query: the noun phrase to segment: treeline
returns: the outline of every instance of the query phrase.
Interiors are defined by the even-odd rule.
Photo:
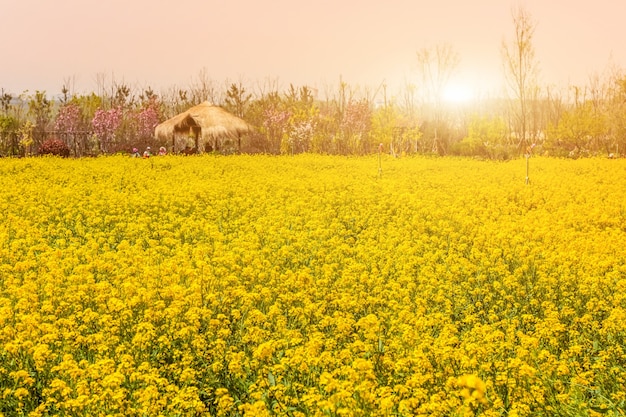
[[[289,86],[281,90],[272,81],[252,88],[240,82],[226,84],[222,87],[205,77],[188,88],[174,88],[158,94],[149,87],[138,91],[123,83],[114,83],[91,94],[74,94],[65,85],[57,97],[51,100],[43,90],[16,96],[2,89],[0,96],[0,156],[20,156],[52,153],[79,157],[130,151],[134,148],[169,146],[154,138],[154,129],[157,124],[205,100],[215,103],[245,120],[254,127],[254,131],[243,138],[239,149],[233,143],[222,150],[230,152],[283,154],[309,152],[329,154],[360,155],[377,152],[381,143],[385,151],[397,155],[420,153],[425,154],[472,156],[505,160],[528,152],[562,156],[606,155],[617,156],[626,151],[626,77],[616,74],[603,80],[596,78],[589,86],[569,88],[565,93],[537,89],[525,104],[524,129],[520,127],[518,103],[515,99],[480,98],[463,104],[445,104],[441,100],[429,101],[419,97],[416,86],[409,86],[397,96],[389,96],[384,85],[376,91],[355,87],[341,81],[334,87],[321,91],[305,86]]]

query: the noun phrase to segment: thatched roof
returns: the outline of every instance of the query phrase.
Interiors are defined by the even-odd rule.
[[[222,141],[225,139],[235,139],[251,130],[251,126],[243,120],[220,107],[206,101],[155,126],[155,138],[169,141],[173,141],[176,134],[187,133],[192,132],[199,135],[203,142],[208,141]]]

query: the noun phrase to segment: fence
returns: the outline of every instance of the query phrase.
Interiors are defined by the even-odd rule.
[[[71,133],[56,131],[46,131],[33,134],[33,140],[32,144],[24,144],[20,139],[19,133],[15,131],[0,131],[0,156],[5,157],[10,157],[14,156],[21,157],[32,154],[36,154],[42,143],[49,139],[57,138],[61,140],[67,145],[70,150],[70,155],[78,157],[96,155],[100,153],[99,143],[91,131],[79,131]]]

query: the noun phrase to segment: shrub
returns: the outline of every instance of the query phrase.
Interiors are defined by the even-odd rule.
[[[62,140],[55,138],[49,139],[43,142],[42,146],[40,148],[39,153],[43,155],[52,155],[64,157],[68,157],[70,153],[70,149]]]

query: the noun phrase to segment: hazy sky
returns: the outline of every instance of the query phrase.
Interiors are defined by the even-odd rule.
[[[49,94],[58,94],[65,81],[71,81],[76,93],[96,92],[99,79],[120,81],[138,89],[150,86],[158,92],[172,87],[187,88],[204,71],[215,82],[243,81],[244,86],[259,85],[270,80],[287,87],[290,83],[323,88],[336,85],[340,78],[350,84],[375,89],[384,82],[390,90],[416,80],[417,51],[447,43],[459,54],[460,60],[454,83],[468,89],[484,91],[496,89],[502,77],[501,44],[513,38],[512,8],[521,4],[537,23],[534,42],[542,83],[558,86],[587,84],[590,75],[603,73],[610,65],[626,67],[626,3],[622,0],[416,0],[315,0],[0,0],[0,88],[13,94],[44,89]]]

